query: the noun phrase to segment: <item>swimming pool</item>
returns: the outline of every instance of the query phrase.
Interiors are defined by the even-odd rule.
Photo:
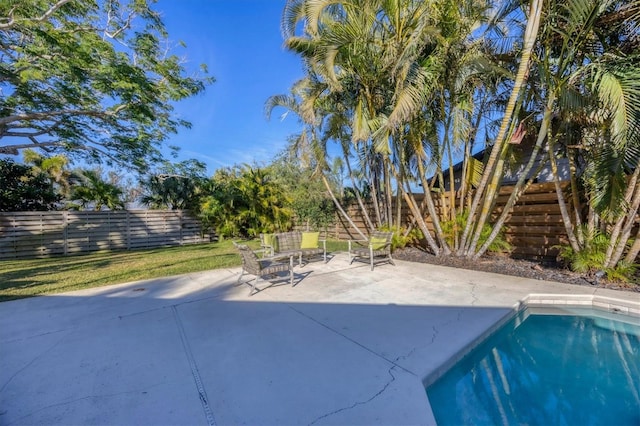
[[[481,424],[598,425],[640,425],[640,318],[591,308],[526,308],[476,347],[439,378],[427,386],[426,390],[435,419],[439,425]]]

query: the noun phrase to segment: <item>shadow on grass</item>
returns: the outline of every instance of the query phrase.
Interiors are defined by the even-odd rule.
[[[239,257],[228,244],[211,243],[212,244],[150,249],[134,251],[122,251],[106,252],[40,259],[29,259],[4,262],[3,270],[0,274],[0,302],[33,296],[128,282],[236,266],[240,264]]]

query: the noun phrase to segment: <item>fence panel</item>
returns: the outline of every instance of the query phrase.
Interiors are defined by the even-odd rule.
[[[554,182],[531,184],[526,192],[521,195],[506,219],[503,230],[506,239],[514,248],[512,257],[532,259],[555,259],[559,251],[559,246],[568,244],[568,239],[561,215]],[[335,223],[328,227],[329,235],[342,239],[358,239],[358,234],[343,217],[338,216]],[[503,210],[506,203],[513,190],[513,186],[503,186],[500,191],[490,220],[496,220]],[[367,227],[360,209],[357,205],[351,205],[346,212],[352,217],[356,226],[366,234]],[[444,216],[445,209],[450,203],[448,194],[434,195],[433,200],[437,211],[440,217]],[[412,215],[406,204],[403,201],[401,221],[405,227],[413,222]],[[561,185],[567,205],[571,202],[568,182],[563,182]],[[632,231],[632,236],[637,235],[640,224],[640,215],[635,217],[636,223]],[[417,204],[421,203],[423,199],[423,194],[414,194]],[[428,215],[425,219],[428,228],[433,231],[431,219]],[[367,205],[368,209],[373,218],[373,205]]]
[[[558,245],[567,243],[567,238],[557,200],[554,184],[549,183],[532,184],[526,192],[522,194],[510,213],[505,223],[504,229],[505,239],[514,246],[513,256],[524,258],[548,258],[555,257],[558,252]],[[342,238],[354,238],[357,234],[346,221],[338,218],[335,225],[331,227],[333,235]],[[508,186],[503,186],[500,191],[496,204],[492,213],[492,219],[496,219],[503,209],[514,187]],[[366,226],[358,206],[351,206],[348,210],[349,214],[355,218],[354,222],[366,235]],[[449,194],[444,194],[433,198],[436,210],[441,217],[444,213],[444,206],[450,205]],[[403,202],[401,223],[406,224],[412,223],[412,216],[410,211]],[[428,228],[433,231],[431,218],[427,216],[425,220]],[[423,198],[422,194],[415,194],[416,202],[421,203]],[[568,185],[563,183],[563,188],[566,192]],[[570,200],[565,194],[566,201]]]
[[[68,211],[42,212],[0,212],[0,259],[35,257],[47,257],[53,255],[77,254],[103,250],[118,250],[140,248],[150,248],[207,242],[210,241],[210,234],[203,234],[200,222],[185,211],[140,210],[138,211],[90,211],[72,212]]]

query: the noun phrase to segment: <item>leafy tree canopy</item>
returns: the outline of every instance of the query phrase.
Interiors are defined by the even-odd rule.
[[[55,210],[56,204],[60,198],[56,193],[53,184],[46,174],[38,171],[29,166],[16,163],[10,159],[0,159],[0,211],[40,211]]]
[[[187,76],[182,58],[173,54],[160,15],[149,6],[156,0],[113,0],[96,2],[91,0],[3,0],[0,6],[0,154],[16,154],[23,148],[43,148],[50,152],[60,152],[98,162],[117,163],[142,170],[161,158],[159,146],[168,136],[189,123],[174,116],[172,103],[202,92],[215,79],[204,76]]]
[[[268,171],[275,182],[281,185],[291,200],[291,207],[299,224],[305,224],[314,229],[322,229],[335,220],[336,209],[321,179],[313,175],[312,170],[303,167],[299,160],[283,151],[269,166]]]
[[[214,229],[219,236],[226,237],[230,236],[255,237],[262,232],[272,232],[290,229],[292,213],[290,206],[291,201],[283,187],[272,179],[264,169],[254,168],[248,165],[225,169],[218,169],[211,179],[212,185],[210,195],[202,198],[198,214],[204,225]]]
[[[70,187],[75,177],[71,171],[67,169],[69,162],[68,158],[64,155],[57,155],[46,157],[31,149],[25,149],[23,152],[23,163],[32,167],[32,174],[37,173],[44,174],[52,183],[55,190],[63,198],[68,196],[70,192]]]
[[[208,185],[208,180],[206,176],[206,165],[198,160],[192,159],[177,163],[164,162],[157,172],[149,177],[143,182],[144,194],[141,198],[141,202],[152,208],[157,209],[167,208],[172,210],[191,209],[197,208],[201,196],[203,191]]]
[[[73,187],[71,193],[70,198],[75,202],[69,203],[68,208],[81,210],[85,210],[91,208],[96,211],[100,211],[105,207],[111,210],[120,210],[124,209],[123,190],[116,185],[106,181],[102,176],[100,170],[83,170],[79,172],[81,181],[78,185]]]

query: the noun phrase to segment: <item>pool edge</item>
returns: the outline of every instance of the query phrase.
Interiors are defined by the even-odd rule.
[[[549,306],[558,307],[567,306],[593,308],[619,313],[635,317],[640,317],[640,302],[637,302],[609,297],[596,295],[570,295],[562,294],[558,295],[550,294],[530,294],[521,301],[524,307],[530,306],[541,307]]]

